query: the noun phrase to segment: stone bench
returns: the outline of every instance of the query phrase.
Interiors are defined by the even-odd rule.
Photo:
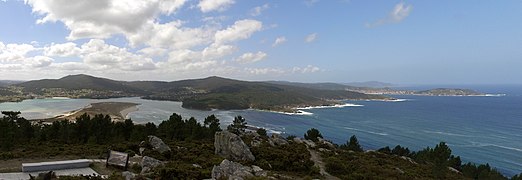
[[[25,172],[46,171],[59,170],[63,169],[67,169],[82,168],[89,167],[91,161],[86,159],[79,159],[77,160],[59,161],[49,162],[29,163],[22,163],[22,171]]]

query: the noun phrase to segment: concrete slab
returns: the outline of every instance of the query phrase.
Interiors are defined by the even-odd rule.
[[[69,176],[90,175],[99,175],[99,174],[89,167],[85,167],[87,168],[66,169],[60,170],[53,170],[53,172],[55,172],[57,176]],[[40,171],[38,172],[29,172],[9,173],[0,173],[0,180],[25,180],[30,178],[29,174],[36,177],[37,175],[41,173],[46,173],[50,171]]]
[[[29,163],[23,163],[22,166],[22,172],[48,171],[53,170],[67,169],[82,168],[89,167],[91,161],[86,159],[80,159],[76,160],[58,161],[49,162]]]

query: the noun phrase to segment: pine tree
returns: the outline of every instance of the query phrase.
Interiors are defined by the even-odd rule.
[[[351,136],[349,140],[346,144],[342,145],[341,146],[342,149],[351,150],[357,152],[362,152],[363,150],[358,141],[355,135],[354,135],[352,136]]]
[[[311,140],[315,142],[319,141],[318,140],[318,138],[323,138],[323,137],[319,130],[315,129],[316,128],[312,128],[305,133],[307,134],[304,134],[305,139]]]

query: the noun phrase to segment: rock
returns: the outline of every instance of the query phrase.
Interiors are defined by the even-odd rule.
[[[139,150],[140,155],[143,155],[143,151],[144,152],[146,148],[142,147],[140,147]]]
[[[323,139],[319,137],[318,140],[318,142],[322,143],[320,144],[325,144],[326,145],[330,148],[332,149],[335,148],[335,145],[334,145],[330,142]]]
[[[227,131],[223,131],[221,132],[216,132],[214,145],[215,147],[215,154],[225,158],[230,159],[233,161],[254,161],[255,159],[248,146],[244,143],[240,137],[234,134]]]
[[[122,171],[122,175],[125,179],[126,180],[130,180],[135,178],[136,176],[137,175],[133,173],[128,171],[124,171],[123,173]]]
[[[252,169],[255,176],[259,176],[266,177],[268,175],[266,171],[265,171],[261,168],[258,166],[252,165]]]
[[[145,156],[142,158],[141,165],[142,169],[141,174],[143,174],[151,171],[155,168],[164,164],[160,161],[151,157]]]
[[[400,158],[408,161],[413,164],[418,164],[410,158],[409,157],[401,156]]]
[[[331,150],[323,148],[319,148],[318,150],[322,152],[331,152]]]
[[[305,140],[307,139],[303,140],[303,141],[305,144],[306,145],[309,147],[313,148],[317,146],[316,145],[313,141],[309,140]]]
[[[401,169],[397,167],[395,167],[395,171],[396,169],[400,174],[404,174],[405,172]]]
[[[163,153],[171,151],[170,147],[165,144],[161,139],[155,136],[148,136],[148,140],[150,145],[152,146],[153,150],[155,150],[161,153]]]
[[[198,168],[202,168],[202,166],[198,164],[192,164],[193,167]]]
[[[461,172],[458,170],[452,167],[448,167],[449,170],[456,173],[460,174]]]
[[[253,171],[251,167],[244,166],[238,163],[230,161],[226,159],[224,160],[223,160],[219,166],[214,166],[212,170],[212,178],[215,179],[221,179],[227,177],[228,177],[229,180],[233,179],[234,180],[243,180],[244,178],[253,177],[252,171]]]
[[[261,145],[263,143],[261,141],[257,140],[252,140],[251,143],[252,148],[253,147],[257,147]]]
[[[268,139],[270,145],[273,146],[277,146],[284,145],[288,144],[288,142],[280,136],[276,134],[272,134],[271,138]]]
[[[292,139],[295,143],[302,144],[303,142],[300,138],[296,137]]]

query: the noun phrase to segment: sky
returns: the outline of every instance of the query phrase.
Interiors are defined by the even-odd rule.
[[[522,0],[491,1],[485,0],[390,1],[346,0],[270,0],[266,1],[212,0],[43,0],[0,0],[0,79],[25,80],[48,78],[58,78],[72,74],[86,74],[120,80],[163,80],[168,81],[216,76],[247,80],[281,80],[305,82],[333,82],[380,81],[398,84],[522,84]]]

